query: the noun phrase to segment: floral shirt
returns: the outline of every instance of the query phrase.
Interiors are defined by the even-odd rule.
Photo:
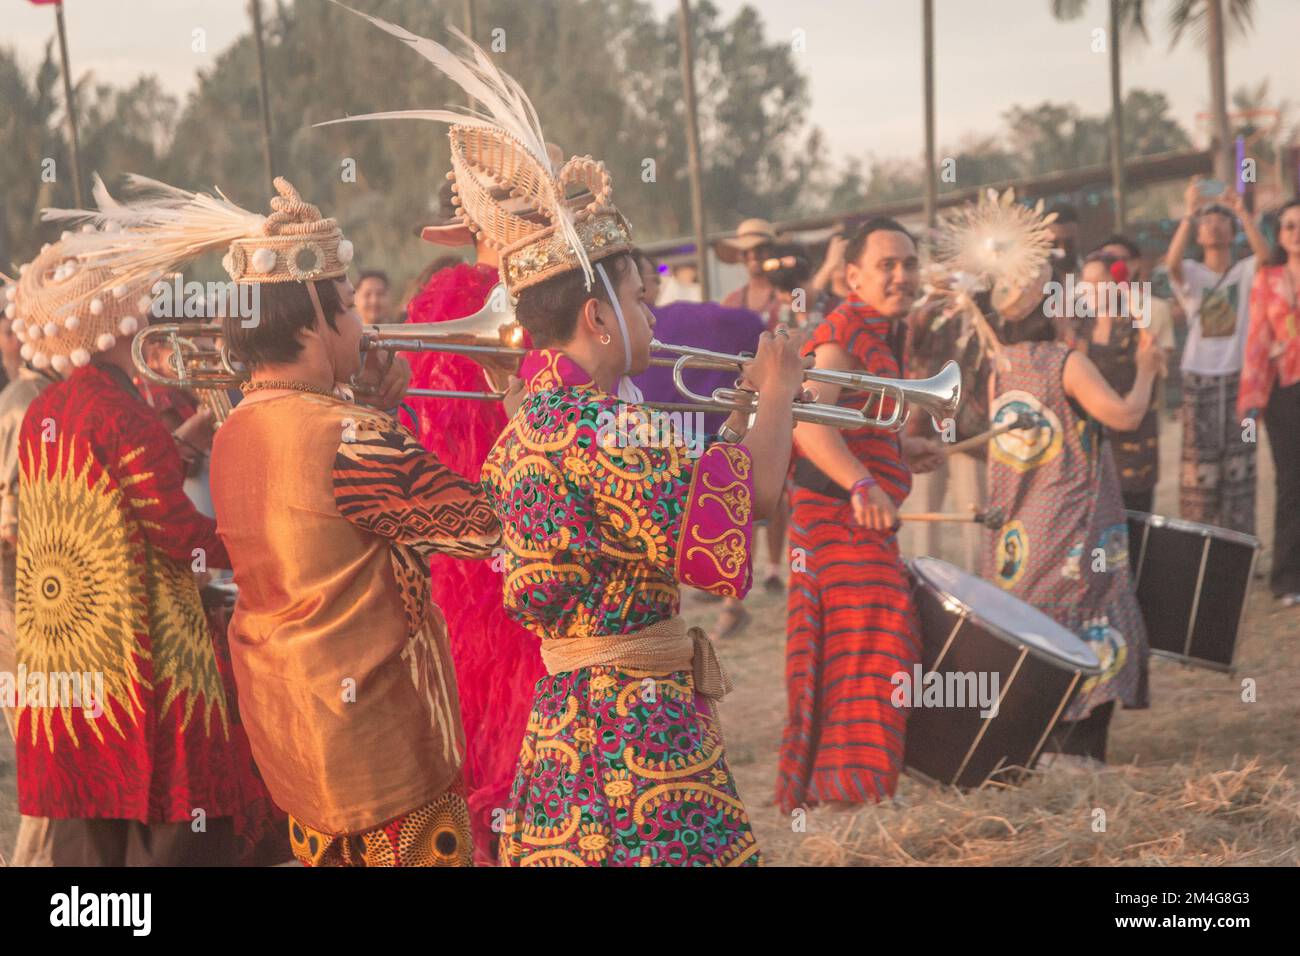
[[[1256,276],[1250,299],[1250,321],[1238,400],[1238,410],[1241,415],[1252,409],[1263,409],[1267,406],[1274,383],[1286,388],[1300,381],[1300,296],[1286,265],[1262,267]]]

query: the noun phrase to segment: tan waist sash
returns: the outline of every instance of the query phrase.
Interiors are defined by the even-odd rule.
[[[713,644],[699,627],[688,627],[680,615],[658,622],[642,630],[628,634],[543,640],[541,647],[542,658],[549,674],[555,674],[596,666],[615,666],[623,669],[665,674],[674,671],[691,670],[696,691],[715,701],[732,690],[732,685],[716,654]]]

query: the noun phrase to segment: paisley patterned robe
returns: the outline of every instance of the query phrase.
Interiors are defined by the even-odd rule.
[[[721,443],[689,446],[672,429],[656,432],[647,411],[600,391],[585,372],[557,350],[530,352],[521,370],[530,394],[487,458],[483,483],[502,524],[506,555],[505,604],[514,617],[543,639],[632,633],[677,614],[682,582],[723,595],[744,595],[751,584],[752,460],[743,446]],[[653,673],[599,665],[551,675],[539,680],[513,789],[504,816],[500,859],[507,865],[738,865],[758,863],[758,849],[727,764],[720,731],[710,704],[696,694],[690,672]]]

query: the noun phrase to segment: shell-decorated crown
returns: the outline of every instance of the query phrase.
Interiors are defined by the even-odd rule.
[[[354,254],[352,243],[344,237],[336,219],[323,217],[318,207],[304,201],[294,186],[282,177],[275,177],[274,184],[278,195],[270,200],[272,211],[262,222],[256,234],[232,241],[221,263],[232,279],[242,283],[302,282],[341,277],[345,274]]]

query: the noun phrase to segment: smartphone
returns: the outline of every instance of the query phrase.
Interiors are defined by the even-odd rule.
[[[1225,192],[1226,186],[1224,182],[1216,179],[1207,179],[1199,182],[1198,189],[1201,194],[1208,197],[1219,196]]]

